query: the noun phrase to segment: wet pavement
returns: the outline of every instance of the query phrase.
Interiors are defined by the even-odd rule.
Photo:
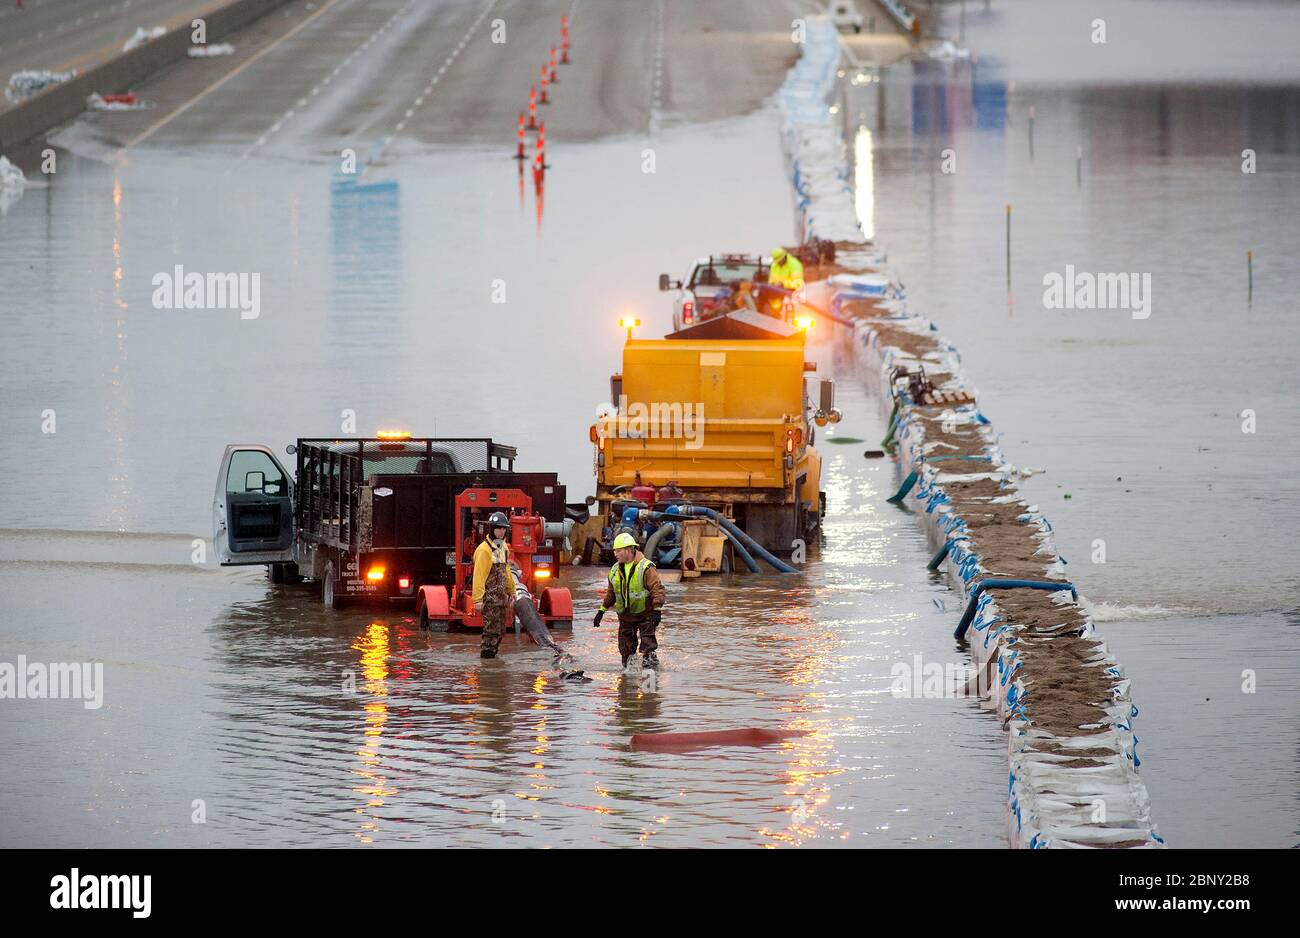
[[[311,587],[272,587],[260,570],[214,571],[175,559],[192,548],[184,537],[6,532],[0,563],[0,593],[6,597],[3,654],[32,660],[104,660],[104,707],[88,712],[78,701],[12,702],[0,711],[12,786],[0,827],[0,842],[58,845],[330,845],[363,844],[977,846],[1002,843],[1003,732],[971,699],[906,699],[891,694],[892,668],[919,653],[928,661],[961,661],[951,639],[952,595],[925,570],[925,539],[911,518],[882,502],[894,482],[891,465],[861,460],[861,444],[827,445],[828,541],[822,557],[797,576],[719,576],[671,586],[660,650],[663,667],[654,690],[619,670],[614,628],[591,629],[601,573],[588,567],[565,573],[579,607],[572,635],[556,634],[594,680],[587,685],[559,681],[547,652],[508,635],[498,661],[480,662],[477,635],[421,633],[409,614],[323,610]],[[715,749],[683,754],[630,751],[635,732],[721,730],[744,726],[808,730],[812,735],[771,746]],[[836,431],[847,439],[881,432],[876,420],[848,417]],[[855,414],[871,413],[860,391],[842,401]],[[195,799],[202,800],[207,823],[191,823]]]
[[[0,472],[16,482],[0,494],[0,660],[104,661],[105,703],[6,701],[0,734],[11,757],[0,845],[492,844],[998,846],[1004,843],[1005,734],[968,699],[895,699],[890,668],[913,661],[964,663],[951,638],[956,598],[928,575],[920,525],[882,500],[897,486],[893,464],[861,459],[883,434],[877,403],[842,355],[818,354],[839,380],[843,446],[826,443],[827,547],[798,577],[719,577],[671,587],[658,689],[618,672],[613,630],[589,628],[599,571],[568,570],[580,615],[566,643],[594,679],[584,686],[557,681],[546,653],[508,637],[503,659],[480,665],[473,635],[423,635],[402,612],[324,611],[309,587],[272,587],[260,569],[222,571],[191,562],[196,540],[210,536],[210,495],[225,442],[287,443],[299,435],[336,435],[349,411],[362,432],[397,424],[423,435],[488,435],[521,448],[520,469],[559,472],[573,502],[593,488],[587,429],[619,363],[619,316],[638,315],[648,336],[670,328],[670,304],[654,283],[710,250],[755,250],[793,237],[775,116],[761,105],[784,77],[792,4],[562,3],[335,3],[249,33],[235,62],[186,63],[145,87],[152,111],[92,115],[59,131],[59,173],[6,205],[0,220],[4,342],[0,344]],[[884,117],[867,107],[873,170],[869,220],[919,309],[957,342],[1010,458],[1049,471],[1030,480],[1106,636],[1132,677],[1153,816],[1172,845],[1294,843],[1297,581],[1280,560],[1295,553],[1294,534],[1275,520],[1296,508],[1294,399],[1296,231],[1283,210],[1298,190],[1295,87],[1108,89],[1076,84],[1026,91],[1009,60],[976,83],[939,65],[888,71]],[[1070,261],[1083,269],[1151,269],[1157,287],[1151,319],[1041,309],[1041,273]],[[573,59],[545,112],[550,168],[540,189],[511,159],[517,115],[565,12],[572,12]],[[260,311],[156,309],[152,277],[174,268],[261,273]],[[672,755],[629,751],[632,733],[743,727],[812,730],[778,746]],[[1241,181],[1239,139],[1205,133],[1238,113],[1267,170]],[[1008,302],[1001,230],[1004,201],[1015,202],[1014,289]],[[1245,304],[1238,269],[1247,241],[1256,248],[1255,293]],[[361,185],[334,186],[343,149],[361,157]],[[956,147],[958,174],[938,174],[938,151]],[[1258,411],[1260,433],[1240,434],[1243,407]],[[1259,694],[1240,693],[1243,669],[1259,674]],[[508,22],[503,48],[489,41],[496,15]],[[1107,540],[1108,563],[1089,563],[1095,538]],[[1033,155],[1024,121],[1037,106]],[[1073,157],[1088,142],[1080,181]]]

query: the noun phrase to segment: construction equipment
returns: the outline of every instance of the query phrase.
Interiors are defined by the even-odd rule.
[[[568,588],[547,585],[558,571],[558,549],[547,544],[547,523],[543,516],[533,513],[533,500],[519,489],[475,487],[460,492],[455,498],[454,525],[454,563],[451,584],[430,584],[420,586],[417,605],[419,626],[427,630],[434,621],[446,622],[450,626],[483,628],[481,609],[474,607],[472,592],[473,553],[483,533],[469,534],[477,527],[485,527],[487,511],[503,511],[509,516],[510,528],[507,542],[513,563],[520,572],[518,584],[524,586],[530,596],[538,596],[537,611],[542,621],[552,628],[572,628],[572,601]],[[509,608],[507,627],[513,619],[516,599]]]
[[[611,377],[611,403],[604,406],[589,434],[595,449],[596,496],[607,529],[616,528],[629,508],[662,510],[675,499],[663,497],[662,488],[672,482],[676,501],[716,509],[771,553],[787,553],[817,541],[825,503],[820,484],[821,459],[813,445],[813,423],[839,420],[833,405],[833,382],[822,380],[815,405],[809,398],[803,375],[815,367],[804,360],[805,331],[796,330],[785,338],[628,340],[624,346],[622,372]]]

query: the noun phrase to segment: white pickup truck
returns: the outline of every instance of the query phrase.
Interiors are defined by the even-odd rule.
[[[659,276],[659,290],[674,292],[673,330],[677,331],[724,312],[728,308],[725,301],[746,281],[764,284],[768,281],[770,262],[759,255],[722,254],[698,258],[685,280],[677,281],[664,274]]]

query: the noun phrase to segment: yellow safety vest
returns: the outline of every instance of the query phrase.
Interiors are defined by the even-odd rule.
[[[649,593],[644,584],[645,571],[653,565],[650,560],[643,557],[633,565],[630,577],[625,578],[623,572],[624,564],[616,562],[609,574],[608,581],[615,595],[614,611],[621,614],[625,611],[632,615],[645,613]]]
[[[779,265],[774,262],[770,267],[769,276],[769,283],[778,284],[789,290],[796,290],[804,287],[802,263],[792,255],[788,254],[784,264]]]

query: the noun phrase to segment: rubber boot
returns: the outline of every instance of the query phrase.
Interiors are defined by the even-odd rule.
[[[652,651],[645,654],[642,659],[642,668],[657,669],[659,666],[659,661],[656,652]]]
[[[497,653],[496,650],[481,649],[480,654],[480,659],[493,659],[497,657]]]

